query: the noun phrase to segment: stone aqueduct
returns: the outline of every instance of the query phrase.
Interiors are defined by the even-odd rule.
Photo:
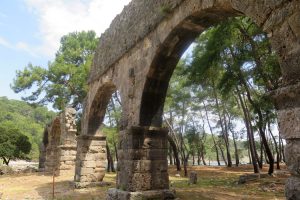
[[[101,37],[95,56],[89,79],[89,91],[85,103],[82,125],[82,131],[77,144],[76,170],[75,181],[84,185],[89,180],[102,180],[103,162],[88,162],[92,153],[98,153],[97,147],[104,147],[103,137],[98,130],[102,123],[105,113],[106,107],[113,92],[119,90],[121,97],[123,110],[120,128],[118,149],[119,153],[119,160],[117,168],[117,189],[109,189],[107,199],[118,199],[122,200],[135,199],[175,199],[174,194],[169,189],[169,184],[167,166],[167,130],[162,127],[162,115],[164,103],[169,81],[173,71],[182,54],[198,35],[209,27],[229,17],[246,15],[256,22],[268,35],[273,48],[278,54],[283,76],[281,88],[270,93],[278,110],[278,119],[280,132],[287,142],[286,147],[286,163],[292,175],[286,183],[286,193],[287,199],[300,199],[300,56],[300,0],[133,0],[113,21],[110,27]],[[96,156],[96,161],[105,159],[104,151]],[[86,174],[94,174],[88,178]]]

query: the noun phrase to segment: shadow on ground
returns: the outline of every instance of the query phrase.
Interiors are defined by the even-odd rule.
[[[62,180],[59,177],[56,181],[55,179],[54,190],[54,199],[59,200],[101,200],[105,199],[107,190],[112,187],[114,187],[114,182],[115,174],[106,174],[105,182],[111,183],[110,184],[110,186],[96,187],[85,189],[74,189],[74,185],[73,180],[69,178],[68,180]],[[52,199],[53,191],[53,182],[49,182],[44,184],[38,185],[40,186],[35,189],[36,190],[41,199]]]

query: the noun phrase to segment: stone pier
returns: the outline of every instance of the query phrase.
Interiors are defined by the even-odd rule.
[[[300,128],[299,124],[300,120],[300,83],[297,84],[291,85],[281,88],[275,92],[274,96],[276,99],[276,103],[280,110],[278,111],[279,131],[281,135],[286,141],[285,151],[286,159],[286,164],[292,176],[287,180],[285,191],[287,199],[291,199],[300,200],[300,133]]]
[[[118,173],[117,182],[117,189],[109,189],[107,199],[112,200],[118,199],[127,200],[141,199],[145,200],[156,199],[174,199],[174,193],[169,190],[169,180],[167,168],[168,168],[167,157],[167,138],[168,130],[163,128],[147,127],[131,127],[130,129],[121,131],[119,137],[119,152],[118,150],[119,160],[117,168]]]
[[[75,118],[76,113],[75,109],[69,108],[68,108],[60,115],[61,133],[60,143],[58,147],[59,151],[59,159],[60,157],[59,164],[59,172],[61,173],[68,172],[74,172],[75,168],[76,151],[77,147],[76,135],[77,131],[76,123]]]
[[[75,188],[80,188],[97,186],[105,184],[102,181],[105,175],[106,168],[106,136],[100,135],[80,135],[77,139],[77,150],[76,161],[75,178],[74,176],[75,184]]]
[[[42,171],[43,167],[45,172],[53,173],[55,170],[55,174],[58,175],[62,173],[69,173],[74,172],[75,167],[76,151],[77,144],[76,139],[76,135],[77,131],[75,119],[76,111],[72,108],[66,108],[64,112],[63,112],[53,120],[51,124],[45,128],[43,140],[42,144],[40,146],[40,156],[39,167]]]

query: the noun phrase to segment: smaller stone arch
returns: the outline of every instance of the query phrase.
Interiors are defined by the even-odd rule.
[[[116,90],[116,86],[111,82],[110,81],[103,84],[105,85],[100,86],[94,98],[88,111],[87,122],[87,130],[86,134],[91,135],[93,135],[102,134],[98,132],[98,131],[101,126],[105,116],[107,106],[112,95]]]
[[[75,175],[74,179],[76,188],[92,187],[105,184],[102,182],[105,175],[107,154],[106,149],[106,136],[99,130],[102,124],[105,116],[107,106],[112,95],[116,91],[116,87],[112,81],[106,79],[102,82],[99,82],[89,93],[85,102],[84,111],[82,121],[82,128],[81,133],[77,139],[77,151],[76,160]]]
[[[56,174],[67,173],[73,172],[74,170],[76,155],[76,134],[77,130],[75,121],[75,117],[76,111],[72,108],[68,108],[55,118],[50,124],[45,127],[44,131],[43,138],[40,148],[39,169],[43,171],[51,173],[55,171]]]

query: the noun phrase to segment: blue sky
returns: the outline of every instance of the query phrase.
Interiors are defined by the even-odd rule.
[[[85,30],[95,30],[98,36],[108,27],[112,19],[123,9],[124,5],[128,4],[130,0],[3,0],[0,4],[0,96],[6,96],[10,99],[19,99],[26,93],[16,94],[10,89],[10,85],[13,81],[16,70],[21,70],[29,63],[46,67],[48,62],[52,60],[59,45],[59,39],[64,35],[70,32]]]
[[[0,96],[6,96],[10,98],[16,99],[20,99],[20,95],[15,94],[10,88],[9,85],[12,81],[15,75],[15,70],[21,70],[27,63],[31,62],[40,65],[46,65],[49,56],[35,56],[27,50],[25,44],[29,44],[36,45],[41,42],[39,38],[35,37],[35,33],[38,29],[37,25],[38,25],[37,21],[32,14],[29,13],[24,2],[21,0],[5,0],[0,6],[0,70]]]

